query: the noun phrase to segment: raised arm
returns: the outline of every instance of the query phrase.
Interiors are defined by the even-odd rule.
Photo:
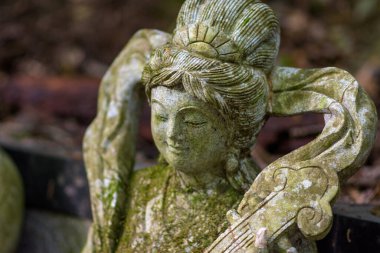
[[[123,224],[123,219],[126,206],[126,190],[130,173],[133,169],[135,158],[135,145],[138,126],[138,117],[144,92],[143,87],[140,83],[144,65],[149,59],[151,53],[154,49],[167,43],[170,38],[169,34],[154,30],[139,30],[131,39],[114,62],[104,77],[99,90],[98,109],[97,116],[86,132],[84,140],[84,156],[90,187],[93,217],[92,238],[90,238],[91,249],[86,251],[102,253],[114,252]]]

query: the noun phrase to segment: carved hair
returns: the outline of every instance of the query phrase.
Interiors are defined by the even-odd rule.
[[[256,175],[249,158],[249,151],[256,141],[256,137],[265,122],[269,95],[269,85],[267,79],[267,75],[273,67],[278,50],[279,38],[278,20],[267,5],[248,0],[234,1],[222,1],[218,0],[204,1],[192,1],[185,2],[178,17],[177,26],[171,43],[156,50],[144,70],[143,79],[148,97],[152,88],[159,85],[170,87],[182,85],[186,92],[216,107],[234,132],[233,140],[227,165],[227,175],[232,185],[241,190],[247,190]]]

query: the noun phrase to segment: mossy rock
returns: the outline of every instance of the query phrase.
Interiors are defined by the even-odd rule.
[[[0,242],[1,252],[6,253],[14,252],[17,245],[23,218],[24,204],[24,197],[22,183],[20,176],[15,166],[7,155],[0,149]]]

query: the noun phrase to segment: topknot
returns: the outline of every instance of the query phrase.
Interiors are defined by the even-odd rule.
[[[244,64],[262,69],[265,72],[270,71],[274,66],[278,53],[280,38],[279,22],[273,11],[268,5],[255,0],[187,0],[183,5],[180,11],[177,21],[177,26],[174,32],[173,43],[174,44],[189,51],[206,57],[220,60],[226,62]]]

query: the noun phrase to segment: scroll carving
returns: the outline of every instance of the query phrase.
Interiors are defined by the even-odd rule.
[[[328,232],[332,224],[332,216],[331,207],[339,191],[339,183],[354,173],[365,160],[373,144],[377,118],[373,104],[352,76],[343,70],[332,68],[309,70],[286,68],[277,68],[272,77],[274,94],[272,102],[271,113],[282,116],[307,112],[325,113],[326,125],[323,131],[315,140],[303,147],[281,158],[270,165],[258,176],[240,205],[238,211],[242,217],[234,222],[230,228],[205,252],[236,252],[231,250],[237,248],[247,250],[252,246],[258,229],[264,227],[268,229],[268,247],[275,248],[275,242],[288,231],[292,231],[295,226],[307,239],[316,240],[323,238]],[[247,231],[245,235],[236,231]],[[250,233],[249,237],[243,236]],[[244,243],[239,242],[243,238]]]

